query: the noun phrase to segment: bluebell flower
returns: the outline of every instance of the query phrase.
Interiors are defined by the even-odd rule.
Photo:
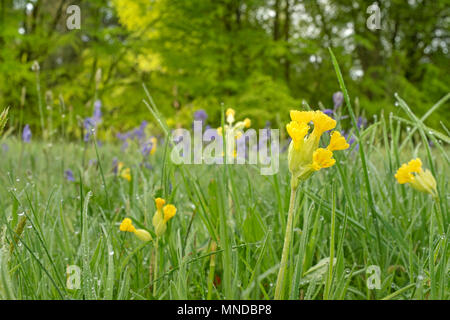
[[[94,104],[94,113],[93,117],[98,123],[101,119],[102,115],[101,108],[102,104],[100,100],[96,100]]]
[[[322,112],[329,116],[332,116],[334,113],[335,112],[331,109],[326,109],[322,110]]]
[[[115,156],[112,160],[113,171],[115,175],[116,173],[117,175],[118,164],[118,160]]]
[[[22,136],[23,142],[28,143],[30,142],[32,135],[31,130],[28,124],[26,124],[23,130],[23,132]]]
[[[367,119],[363,117],[359,116],[361,117],[358,117],[357,125],[358,129],[364,128],[365,127],[367,123]]]
[[[2,150],[5,152],[9,151],[9,147],[8,144],[4,143],[2,145]]]
[[[205,110],[201,109],[197,110],[194,114],[194,120],[200,121],[205,122],[208,116]]]
[[[69,182],[73,182],[75,181],[72,170],[68,169],[64,171],[65,176],[66,180],[71,181]]]
[[[141,152],[144,157],[148,156],[152,150],[153,148],[153,144],[154,144],[152,140],[142,143],[141,148]]]
[[[101,121],[102,114],[101,111],[101,102],[102,101],[98,100],[94,103],[94,112],[92,117],[89,117],[84,120],[83,125],[86,132],[84,136],[84,142],[88,142],[91,135],[95,133],[95,130],[98,125]]]
[[[343,93],[339,91],[333,94],[333,98],[334,108],[335,109],[339,108],[343,103],[344,99]]]

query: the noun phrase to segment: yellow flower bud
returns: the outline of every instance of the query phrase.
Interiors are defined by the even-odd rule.
[[[248,128],[251,126],[251,120],[249,118],[245,118],[244,121],[244,125],[247,129]]]
[[[143,229],[138,229],[134,231],[134,233],[136,236],[136,237],[142,241],[147,242],[152,240],[152,238],[149,232]]]
[[[155,234],[158,236],[156,237],[161,237],[165,232],[167,228],[167,226],[164,220],[160,220],[158,224],[155,227]]]

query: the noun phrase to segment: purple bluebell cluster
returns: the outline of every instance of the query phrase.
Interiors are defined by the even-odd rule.
[[[26,124],[23,130],[22,137],[23,142],[28,143],[30,143],[32,135],[31,130],[28,124]]]
[[[205,110],[201,109],[195,111],[193,117],[193,121],[199,121],[203,124],[202,125],[201,127],[205,129],[209,129],[210,127],[210,126],[206,124],[206,119],[207,121],[208,116]],[[192,124],[192,129],[196,130],[195,129],[194,126],[194,122]]]
[[[201,109],[200,109],[194,112],[194,120],[205,122],[208,116],[205,110]]]
[[[147,137],[145,130],[148,124],[144,119],[139,126],[131,130],[124,133],[118,133],[117,138],[122,141],[121,151],[125,151],[128,147],[131,141],[137,141],[140,147],[141,152],[144,157],[148,156],[154,147],[154,141],[151,137]]]
[[[96,100],[94,104],[94,109],[93,116],[91,117],[86,118],[83,123],[84,128],[86,132],[85,131],[84,140],[86,142],[88,142],[90,138],[95,132],[95,130],[98,125],[101,121],[102,114],[101,109],[102,104],[100,100]]]
[[[75,180],[72,170],[68,169],[64,171],[64,174],[67,181],[74,182]]]
[[[350,135],[349,132],[343,131],[341,133],[345,138],[348,143],[352,146],[356,141],[356,139],[354,135]],[[357,126],[358,130],[364,129],[366,127],[367,123],[367,119],[361,116],[359,118],[358,116]],[[359,144],[356,144],[354,148],[354,150],[358,150],[359,148]]]

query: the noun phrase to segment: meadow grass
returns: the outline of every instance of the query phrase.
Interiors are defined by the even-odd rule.
[[[118,145],[109,142],[101,146],[93,139],[88,143],[67,142],[57,139],[24,143],[14,137],[5,137],[2,142],[8,144],[9,150],[3,151],[0,195],[1,209],[0,299],[273,299],[283,244],[290,197],[290,177],[285,153],[280,154],[280,171],[272,176],[261,176],[257,167],[240,165],[198,165],[176,166],[170,160],[170,146],[167,137],[150,160],[152,168],[143,167],[138,148],[132,145],[123,153]],[[448,241],[448,136],[426,127],[423,121],[448,101],[448,95],[421,118],[417,118],[402,98],[396,97],[399,106],[407,116],[382,115],[360,132],[357,128],[355,115],[338,66],[334,63],[357,141],[346,151],[336,155],[337,165],[321,171],[300,185],[294,206],[294,226],[283,297],[291,299],[448,299],[449,254]],[[422,158],[437,180],[440,201],[397,182],[393,176],[402,163],[416,157]],[[136,226],[150,231],[155,240],[152,224],[156,197],[162,197],[177,206],[177,214],[168,224],[168,229],[158,242],[142,242],[128,232],[119,232],[119,223],[128,216]],[[66,267],[77,264],[81,270],[81,287],[77,290],[66,287]],[[373,265],[380,268],[380,289],[369,289],[367,269]],[[113,167],[115,157],[131,169],[131,182],[116,175]],[[145,103],[166,134],[168,128],[147,91]],[[75,181],[66,181],[64,171],[69,168],[74,171]],[[429,147],[428,138],[435,144]]]

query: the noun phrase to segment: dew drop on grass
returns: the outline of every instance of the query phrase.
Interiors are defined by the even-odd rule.
[[[114,251],[110,251],[109,254],[111,256],[115,255],[114,254]]]

